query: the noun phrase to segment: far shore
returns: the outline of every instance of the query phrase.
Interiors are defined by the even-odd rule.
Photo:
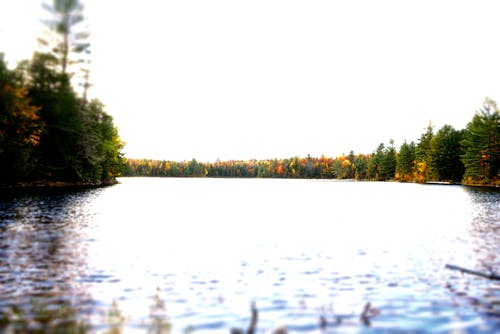
[[[41,181],[27,182],[5,183],[0,183],[0,190],[11,189],[39,189],[48,188],[52,189],[77,188],[93,188],[104,187],[117,184],[120,182],[116,179],[111,179],[98,182],[80,182],[58,181],[46,181],[48,180]],[[458,185],[472,187],[495,188],[500,188],[500,183],[470,183],[446,181],[428,181],[420,184],[435,185]],[[418,183],[416,182],[410,182],[394,180],[382,180],[366,179],[362,180],[350,179],[332,179],[328,178],[323,180],[353,181],[384,182]],[[248,179],[248,177],[214,177],[207,176],[199,178],[243,178]],[[164,176],[158,176],[161,178],[178,178],[180,177]],[[134,177],[136,176],[120,176],[120,178],[125,178]],[[287,178],[278,178],[282,180]],[[298,178],[289,178],[293,180]],[[264,179],[261,176],[260,179]]]
[[[0,183],[0,189],[27,189],[32,188],[36,189],[49,188],[90,188],[107,186],[119,183],[116,179],[110,179],[106,180],[97,182],[80,182],[58,181],[49,181],[45,180],[41,181],[27,182],[4,183]]]

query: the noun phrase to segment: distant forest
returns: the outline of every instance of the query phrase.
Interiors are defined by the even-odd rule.
[[[285,159],[255,160],[238,160],[207,162],[199,162],[195,160],[178,162],[174,161],[137,159],[127,159],[123,176],[191,177],[292,178],[373,180],[395,180],[405,182],[445,182],[475,185],[489,185],[500,186],[500,113],[495,101],[487,98],[482,109],[476,112],[465,129],[457,130],[446,124],[435,133],[430,123],[417,141],[405,142],[397,150],[392,139],[388,144],[380,143],[371,154],[355,154],[352,150],[349,154],[336,157],[313,157],[309,155],[305,157],[293,157]]]
[[[82,5],[76,0],[54,0],[53,6],[42,3],[43,8],[54,18],[45,22],[49,31],[38,40],[42,51],[34,53],[32,59],[19,62],[14,70],[9,69],[4,59],[4,55],[0,53],[0,185],[21,184],[48,184],[52,183],[75,184],[93,184],[112,183],[122,170],[124,161],[120,152],[123,146],[111,117],[104,110],[104,105],[97,99],[89,101],[87,97],[87,91],[90,86],[89,79],[90,45],[87,41],[88,32],[79,30],[84,19]],[[74,85],[82,87],[80,95],[75,92]]]

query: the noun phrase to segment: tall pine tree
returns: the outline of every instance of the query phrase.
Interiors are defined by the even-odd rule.
[[[464,182],[469,183],[495,183],[499,182],[500,174],[500,113],[495,101],[487,98],[484,103],[484,106],[476,113],[468,124],[464,132],[463,139],[461,142],[464,152],[461,158],[465,168]]]

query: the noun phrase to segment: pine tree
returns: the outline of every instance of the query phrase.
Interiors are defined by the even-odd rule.
[[[42,3],[42,7],[51,15],[51,19],[43,21],[50,30],[47,37],[38,39],[40,44],[50,49],[52,54],[57,58],[60,68],[60,73],[64,74],[68,74],[68,66],[79,61],[70,60],[70,54],[78,55],[88,53],[91,44],[87,42],[90,33],[86,30],[78,30],[85,18],[83,14],[84,6],[79,0],[53,0],[52,4]]]
[[[451,125],[444,125],[431,140],[431,148],[434,164],[435,162],[435,175],[438,181],[449,181],[460,182],[463,176],[464,170],[463,164],[460,158],[461,152],[460,142],[462,137],[462,132],[455,130]]]
[[[461,143],[464,152],[461,158],[465,168],[464,181],[467,183],[481,183],[498,182],[500,175],[500,113],[495,102],[487,98],[484,103],[483,108],[476,112],[471,121],[466,128]]]
[[[430,122],[425,131],[421,136],[415,150],[415,161],[414,178],[420,182],[425,182],[434,179],[434,164],[432,151],[431,144],[432,138],[434,137],[433,128]]]
[[[400,148],[400,149],[397,161],[396,169],[399,179],[399,180],[408,182],[412,180],[412,175],[414,170],[415,160],[415,144],[413,141],[408,144],[405,140]]]

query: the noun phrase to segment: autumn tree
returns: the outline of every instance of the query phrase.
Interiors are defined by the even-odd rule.
[[[111,116],[104,111],[104,106],[99,100],[86,101],[86,96],[80,97],[76,94],[70,80],[72,75],[68,70],[69,66],[82,60],[73,58],[76,54],[89,53],[88,33],[80,28],[83,21],[83,5],[77,0],[53,0],[52,5],[43,2],[42,6],[51,14],[51,19],[44,21],[50,29],[50,34],[38,40],[49,52],[34,52],[32,59],[19,62],[15,70],[9,71],[0,55],[0,153],[1,177],[10,181],[66,181],[74,183],[97,183],[112,180],[121,173],[123,165],[121,150],[123,146]],[[88,71],[83,88],[88,88]]]
[[[40,119],[39,112],[40,108],[32,104],[28,96],[25,88],[21,86],[16,78],[16,74],[8,69],[4,60],[3,54],[0,54],[0,180],[7,181],[15,181],[24,179],[28,177],[36,167],[36,160],[33,154],[35,148],[39,145],[41,136],[43,132],[43,123]]]
[[[367,177],[367,172],[368,158],[367,156],[362,154],[358,154],[354,159],[354,165],[355,173],[354,175],[355,179],[359,180],[366,179]]]

